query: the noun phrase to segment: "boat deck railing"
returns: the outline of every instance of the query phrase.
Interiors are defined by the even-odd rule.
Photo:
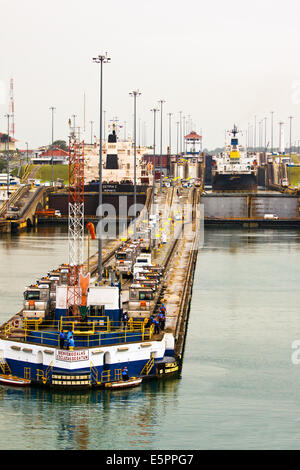
[[[7,339],[14,339],[14,335],[17,333],[19,339],[27,343],[38,344],[56,347],[60,347],[60,331],[66,332],[72,331],[75,344],[75,349],[80,348],[86,348],[150,340],[153,334],[153,326],[147,328],[145,321],[134,321],[131,319],[125,324],[119,321],[112,321],[107,317],[88,317],[84,321],[78,317],[63,317],[59,320],[24,319],[23,325],[16,330],[9,324],[4,332]]]

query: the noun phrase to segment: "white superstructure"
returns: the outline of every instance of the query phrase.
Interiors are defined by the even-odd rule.
[[[226,143],[223,151],[213,157],[212,162],[212,182],[213,188],[218,189],[243,189],[252,188],[257,186],[257,161],[255,153],[249,153],[246,147],[240,145],[236,136],[239,131],[235,125],[233,129],[230,133],[232,136],[230,143]]]

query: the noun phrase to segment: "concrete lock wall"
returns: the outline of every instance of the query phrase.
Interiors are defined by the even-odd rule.
[[[204,216],[210,218],[231,218],[248,217],[247,202],[247,198],[243,196],[239,197],[225,197],[220,196],[216,197],[203,197],[201,202],[204,202]]]
[[[225,219],[232,218],[245,218],[250,217],[254,219],[257,218],[263,218],[265,214],[272,214],[276,215],[281,219],[294,219],[299,216],[299,206],[298,197],[288,196],[279,193],[278,195],[266,196],[245,195],[241,196],[202,196],[201,200],[204,204],[204,217],[209,218]]]
[[[286,197],[282,196],[276,197],[252,197],[252,217],[255,218],[255,217],[259,218],[264,217],[264,214],[272,214],[276,215],[280,218],[289,219],[295,218],[299,216],[298,203],[298,197]]]

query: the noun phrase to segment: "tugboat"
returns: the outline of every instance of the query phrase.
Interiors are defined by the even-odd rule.
[[[212,190],[248,190],[252,191],[257,189],[257,162],[255,154],[250,154],[245,147],[244,149],[239,143],[237,135],[240,131],[238,130],[236,124],[230,133],[232,137],[229,145],[225,145],[224,151],[213,157],[212,164]]]

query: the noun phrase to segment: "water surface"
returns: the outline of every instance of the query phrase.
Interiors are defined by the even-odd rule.
[[[299,299],[300,233],[296,230],[287,231],[267,230],[222,230],[212,229],[205,232],[205,244],[198,256],[182,375],[181,379],[146,384],[136,389],[110,392],[99,391],[67,394],[36,389],[21,390],[0,386],[0,449],[175,449],[300,449],[300,367],[291,363],[291,342],[300,338]],[[67,259],[67,241],[65,228],[43,228],[33,232],[0,237],[0,321],[4,321],[21,307],[24,287]]]

